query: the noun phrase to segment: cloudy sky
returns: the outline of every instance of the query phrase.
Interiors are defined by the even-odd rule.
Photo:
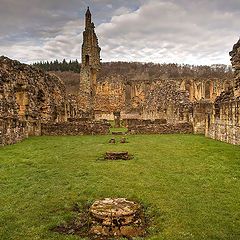
[[[133,61],[162,63],[167,62],[194,64],[214,64],[219,63],[230,64],[228,53],[240,37],[240,0],[234,0],[0,0],[0,54],[28,63],[42,60],[67,59],[80,59],[80,51],[82,40],[82,32],[84,28],[84,15],[88,5],[92,13],[92,19],[95,24],[100,46],[102,50],[101,55],[103,61]]]

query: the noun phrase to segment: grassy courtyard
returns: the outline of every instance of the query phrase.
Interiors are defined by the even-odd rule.
[[[66,221],[71,220],[75,215],[73,208],[76,203],[80,204],[84,202],[91,204],[94,200],[107,197],[124,197],[140,201],[145,208],[147,216],[151,219],[149,234],[145,239],[157,240],[164,239],[228,239],[236,240],[240,239],[240,146],[234,146],[209,139],[202,136],[184,135],[134,135],[127,136],[128,144],[108,144],[110,136],[38,137],[32,137],[20,143],[10,146],[0,148],[0,240],[69,239],[81,239],[77,236],[63,236],[48,230]],[[134,155],[134,159],[127,161],[98,161],[99,156],[110,150],[125,150]],[[120,139],[121,135],[115,138]]]

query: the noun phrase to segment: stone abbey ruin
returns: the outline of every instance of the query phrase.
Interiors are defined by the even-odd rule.
[[[11,60],[6,57],[0,57],[0,147],[18,142],[30,136],[51,135],[80,135],[109,134],[109,121],[114,119],[117,127],[121,120],[123,125],[128,128],[128,134],[158,134],[183,133],[204,134],[208,137],[240,146],[240,45],[240,40],[234,46],[230,53],[232,65],[235,70],[232,81],[215,78],[167,78],[147,79],[143,75],[142,79],[136,79],[132,76],[110,74],[106,77],[101,76],[100,49],[89,9],[86,11],[85,30],[83,34],[82,57],[79,91],[77,95],[67,95],[65,87],[61,79],[56,76],[49,74],[38,68]]]

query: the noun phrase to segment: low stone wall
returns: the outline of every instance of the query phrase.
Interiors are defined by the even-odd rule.
[[[219,141],[225,142],[236,145],[240,145],[240,126],[237,126],[231,123],[232,122],[224,123],[220,120],[215,120],[217,121],[213,124],[211,124],[207,135],[206,136]]]
[[[8,117],[4,118],[0,118],[0,146],[4,146],[14,144],[23,140],[24,139],[28,138],[28,128],[27,123],[26,121],[22,121],[16,118],[13,118]]]
[[[122,124],[124,127],[128,127],[131,128],[138,125],[142,125],[157,124],[167,124],[167,120],[165,119],[148,120],[136,119],[124,119],[122,120]]]
[[[110,133],[109,129],[111,125],[106,121],[77,121],[75,122],[52,123],[46,123],[42,124],[42,135],[49,135],[54,136],[69,135],[73,136],[80,135],[106,135]]]
[[[217,103],[213,109],[212,115],[207,119],[206,124],[206,129],[205,136],[209,137],[213,139],[218,140],[232,144],[236,145],[240,145],[240,101],[235,101],[237,102],[227,102],[218,104]]]
[[[170,124],[152,121],[144,120],[143,120],[138,124],[134,124],[136,125],[129,124],[127,134],[188,134],[193,133],[193,128],[192,124],[185,122],[184,123]]]

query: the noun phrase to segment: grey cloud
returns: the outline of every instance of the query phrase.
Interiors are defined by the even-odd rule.
[[[106,44],[111,46],[110,39],[116,43],[125,47],[125,51],[122,55],[114,49],[115,43],[112,48],[108,47],[108,52],[103,54],[105,60],[109,61],[118,57],[123,60],[132,59],[136,58],[140,61],[167,62],[180,62],[199,64],[225,63],[230,64],[228,53],[231,49],[234,42],[236,42],[239,33],[237,28],[239,20],[239,13],[235,11],[228,13],[218,5],[213,13],[213,6],[209,7],[205,0],[193,1],[163,1],[152,0],[141,6],[137,11],[112,18],[110,23],[101,24],[98,28],[102,45]],[[140,52],[144,49],[150,54],[146,57]],[[163,46],[170,45],[175,47],[170,50]],[[191,8],[185,4],[191,2]],[[135,44],[133,52],[131,44]]]
[[[30,62],[39,60],[66,59],[79,58],[82,36],[84,13],[87,6],[91,7],[102,52],[103,61],[111,61],[118,60],[133,61],[172,62],[202,64],[223,63],[230,64],[228,53],[239,37],[240,0],[193,0],[114,0],[30,0],[0,0],[0,27],[1,31],[0,40],[0,53],[26,62]]]

